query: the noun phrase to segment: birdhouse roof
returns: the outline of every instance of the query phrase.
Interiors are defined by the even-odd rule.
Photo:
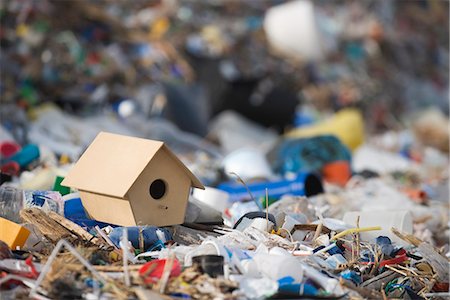
[[[123,198],[146,167],[159,151],[163,151],[176,162],[179,167],[191,180],[191,186],[202,189],[204,189],[203,184],[192,173],[163,142],[103,132],[100,132],[65,178],[62,184],[66,186],[74,187],[80,190],[116,197]]]

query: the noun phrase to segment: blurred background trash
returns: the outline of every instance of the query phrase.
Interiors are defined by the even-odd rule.
[[[445,1],[318,1],[303,0],[225,1],[162,0],[112,1],[34,1],[13,0],[0,2],[0,242],[0,299],[50,298],[123,299],[250,299],[306,297],[326,299],[445,299],[449,297],[448,270],[450,226],[449,217],[449,3]],[[120,227],[93,219],[85,210],[78,192],[60,183],[100,131],[163,141],[207,188],[191,191],[183,224],[165,227],[143,224],[132,227]],[[120,210],[111,209],[110,214],[122,214]]]

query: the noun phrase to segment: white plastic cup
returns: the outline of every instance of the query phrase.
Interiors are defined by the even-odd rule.
[[[392,242],[396,242],[397,244],[406,246],[408,243],[401,239],[391,232],[391,228],[393,227],[405,233],[409,234],[413,234],[413,225],[412,216],[410,212],[406,210],[393,211],[389,211],[364,211],[360,212],[356,211],[348,212],[343,216],[343,221],[349,225],[355,225],[352,227],[356,227],[356,221],[358,216],[360,216],[359,227],[365,227],[380,226],[382,230],[363,232],[360,233],[360,238],[364,241],[372,242],[379,236],[386,236],[390,238]]]
[[[220,255],[224,257],[225,263],[228,263],[230,259],[228,253],[223,245],[216,241],[208,240],[203,242],[203,243],[187,253],[186,254],[184,260],[186,266],[191,266],[192,264],[192,257],[202,255]]]

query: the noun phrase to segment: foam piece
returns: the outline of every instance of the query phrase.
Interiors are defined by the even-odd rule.
[[[299,0],[272,7],[267,11],[264,22],[264,28],[269,42],[273,48],[285,55],[301,59],[316,60],[323,58],[324,51],[314,12],[314,8],[311,1],[303,0]]]

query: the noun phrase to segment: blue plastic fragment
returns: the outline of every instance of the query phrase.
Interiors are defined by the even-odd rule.
[[[364,262],[374,262],[375,260],[375,259],[372,252],[371,251],[366,249],[367,250],[362,250],[361,253],[361,261]]]
[[[273,165],[274,170],[282,174],[304,172],[319,172],[326,164],[337,161],[346,161],[351,162],[351,152],[339,139],[331,135],[325,135],[310,138],[288,139],[284,141],[275,151],[276,155]]]
[[[90,288],[94,288],[94,286],[99,287],[99,288],[103,287],[103,283],[99,281],[92,278],[86,278],[84,282],[86,286]]]
[[[328,250],[327,253],[329,253],[331,255],[339,254],[343,255],[344,254],[342,250],[338,247],[336,247],[338,246],[334,247]]]
[[[315,253],[324,248],[326,247],[324,245],[320,245],[322,246],[319,246],[314,249],[313,248],[313,253]]]
[[[392,255],[394,251],[394,248],[390,239],[386,236],[378,236],[376,239],[376,243],[381,249],[382,253],[386,256],[394,257]]]
[[[192,299],[190,295],[189,294],[179,293],[172,293],[170,294],[171,298],[178,299]]]
[[[154,226],[134,226],[132,227],[117,227],[113,229],[109,236],[112,242],[118,247],[120,247],[119,243],[122,237],[124,228],[128,230],[128,239],[132,244],[134,248],[139,249],[140,247],[139,236],[140,238],[140,231],[141,229],[144,245],[144,250],[147,251],[151,249],[160,239],[157,233],[158,229],[163,234],[166,241],[172,240],[172,236],[169,230],[165,228],[161,228]]]
[[[279,287],[277,291],[291,294],[304,295],[313,296],[318,294],[318,289],[311,284],[307,283],[303,283],[299,284],[297,283],[293,283],[295,279],[290,276],[286,276],[278,280]]]
[[[362,281],[361,275],[356,273],[355,271],[347,270],[344,271],[340,273],[340,275],[341,278],[348,280],[352,282],[357,285],[359,285]]]

